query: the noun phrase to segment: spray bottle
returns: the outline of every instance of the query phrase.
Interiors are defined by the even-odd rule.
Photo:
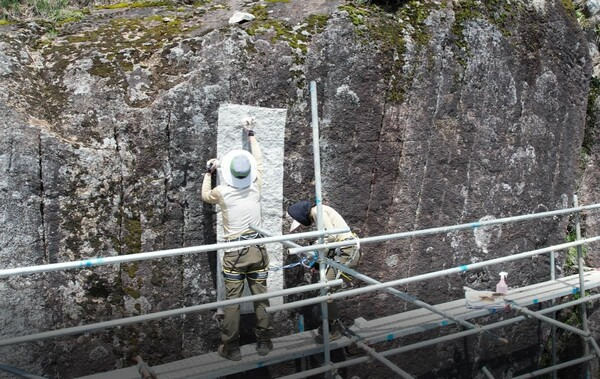
[[[506,278],[507,274],[506,272],[501,272],[499,273],[500,277],[500,281],[497,283],[496,287],[496,291],[497,293],[506,294],[508,289],[508,287],[505,281],[505,276]]]

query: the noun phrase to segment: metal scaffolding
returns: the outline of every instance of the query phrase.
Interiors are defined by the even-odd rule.
[[[107,328],[214,309],[219,307],[316,290],[321,291],[319,296],[266,308],[271,313],[316,304],[321,306],[323,335],[328,336],[327,301],[383,290],[417,307],[417,309],[374,320],[357,320],[342,339],[333,342],[325,337],[322,346],[313,342],[314,330],[274,339],[274,350],[267,356],[259,356],[247,346],[242,346],[243,361],[237,363],[226,361],[213,353],[156,366],[155,370],[160,378],[177,378],[181,377],[212,378],[316,354],[323,354],[323,366],[284,376],[289,379],[325,373],[335,376],[339,369],[376,360],[402,378],[413,378],[411,374],[389,360],[390,356],[477,334],[488,337],[495,342],[506,344],[507,339],[494,334],[492,330],[533,318],[552,326],[552,365],[517,378],[526,378],[551,373],[569,366],[584,364],[586,369],[590,360],[600,358],[600,349],[590,333],[587,322],[586,303],[600,299],[600,294],[588,295],[585,290],[600,287],[600,271],[584,272],[582,245],[600,241],[600,236],[581,238],[579,212],[600,209],[600,204],[579,206],[575,195],[572,208],[414,231],[375,236],[335,243],[324,243],[323,236],[347,232],[348,230],[323,230],[316,83],[310,82],[311,99],[317,216],[317,231],[282,235],[251,226],[265,237],[249,241],[241,241],[143,253],[133,255],[106,257],[36,266],[20,267],[0,270],[0,278],[69,269],[81,269],[104,265],[198,253],[258,244],[281,243],[288,247],[291,255],[317,251],[320,265],[318,283],[255,295],[91,324],[0,339],[0,347],[62,336],[92,332]],[[574,241],[502,257],[408,277],[381,282],[327,258],[325,254],[329,249],[356,244],[361,245],[510,223],[526,221],[566,214],[574,215],[576,237]],[[514,317],[486,325],[479,325],[467,320],[491,314],[487,309],[467,309],[464,299],[433,305],[392,287],[458,274],[490,266],[536,256],[550,254],[551,268],[549,281],[511,290],[504,298],[506,306],[521,314]],[[379,352],[371,345],[451,324],[463,326],[466,330]],[[555,354],[555,327],[581,336],[584,349],[583,357],[558,364]],[[554,252],[576,247],[578,255],[578,274],[556,280],[554,269]],[[331,287],[341,285],[342,280],[327,281],[325,274],[326,266],[331,266],[367,284],[363,287],[332,293]],[[581,329],[558,321],[554,317],[557,310],[580,305],[583,321]],[[356,345],[366,355],[341,362],[331,362],[330,350],[351,345]],[[139,378],[135,368],[132,367],[94,375],[88,378]],[[319,244],[303,247],[291,241],[317,237]],[[580,298],[556,305],[555,299],[578,293]],[[529,310],[528,306],[552,301],[551,307],[535,311]],[[493,378],[492,369],[488,366],[481,366],[484,377]]]

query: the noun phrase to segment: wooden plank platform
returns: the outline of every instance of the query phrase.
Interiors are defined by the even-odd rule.
[[[356,319],[352,329],[369,343],[375,343],[453,324],[454,322],[428,310],[422,308],[368,321],[362,318]],[[543,282],[524,287],[509,290],[506,299],[512,301],[521,306],[529,306],[550,300],[577,293],[579,292],[579,275],[574,275],[552,281]],[[498,310],[478,309],[468,309],[465,305],[465,298],[435,305],[440,310],[459,320],[467,320],[499,312]],[[586,289],[600,287],[600,271],[594,270],[584,274],[584,285]]]
[[[234,362],[221,358],[216,352],[172,362],[152,367],[160,379],[175,378],[215,378],[287,361],[305,356],[321,353],[323,346],[314,342],[316,330],[304,332],[273,339],[274,349],[266,356],[260,356],[256,353],[254,345],[241,346],[242,361]],[[369,343],[375,343],[454,324],[454,322],[422,308],[372,320],[357,318],[351,329]],[[506,298],[522,306],[528,306],[580,292],[578,275],[509,290]],[[465,298],[436,305],[436,307],[458,319],[467,320],[491,314],[498,311],[483,309],[467,309]],[[126,368],[83,377],[87,379],[140,379],[135,367]],[[600,270],[585,272],[585,289],[600,287]],[[332,349],[348,346],[353,341],[345,337],[331,343]]]
[[[322,345],[315,343],[316,330],[304,332],[273,339],[274,349],[266,356],[260,356],[256,353],[254,344],[241,346],[242,360],[237,362],[227,360],[219,356],[216,352],[181,360],[152,367],[160,379],[173,378],[213,378],[246,371],[286,361],[292,359],[315,354],[323,351]],[[140,379],[135,367],[126,368],[83,377],[87,379]],[[348,338],[344,337],[331,343],[331,349],[347,346],[351,342]]]

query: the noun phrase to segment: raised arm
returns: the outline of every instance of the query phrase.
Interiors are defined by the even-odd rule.
[[[216,159],[212,159],[207,162],[207,170],[204,175],[202,187],[201,197],[203,201],[213,204],[217,204],[219,200],[219,192],[217,188],[212,189],[212,174],[219,167],[219,163]]]
[[[251,152],[256,161],[257,167],[257,183],[260,189],[262,187],[262,179],[264,167],[262,159],[262,152],[259,145],[254,131],[249,127],[252,125],[249,121],[245,127],[250,145]]]

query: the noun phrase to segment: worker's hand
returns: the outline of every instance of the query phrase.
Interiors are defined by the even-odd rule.
[[[216,169],[220,167],[220,163],[219,160],[213,158],[213,159],[208,160],[206,164],[206,172],[212,174]]]
[[[132,360],[136,363],[136,367],[141,377],[141,379],[158,379],[156,372],[145,362],[142,360],[141,356],[137,355]]]
[[[140,368],[139,372],[141,376],[142,379],[158,379],[156,373],[150,367],[146,365],[145,367]]]
[[[245,119],[244,120],[243,127],[248,137],[254,136],[255,134],[252,128],[255,124],[254,119],[255,118],[249,117]]]

